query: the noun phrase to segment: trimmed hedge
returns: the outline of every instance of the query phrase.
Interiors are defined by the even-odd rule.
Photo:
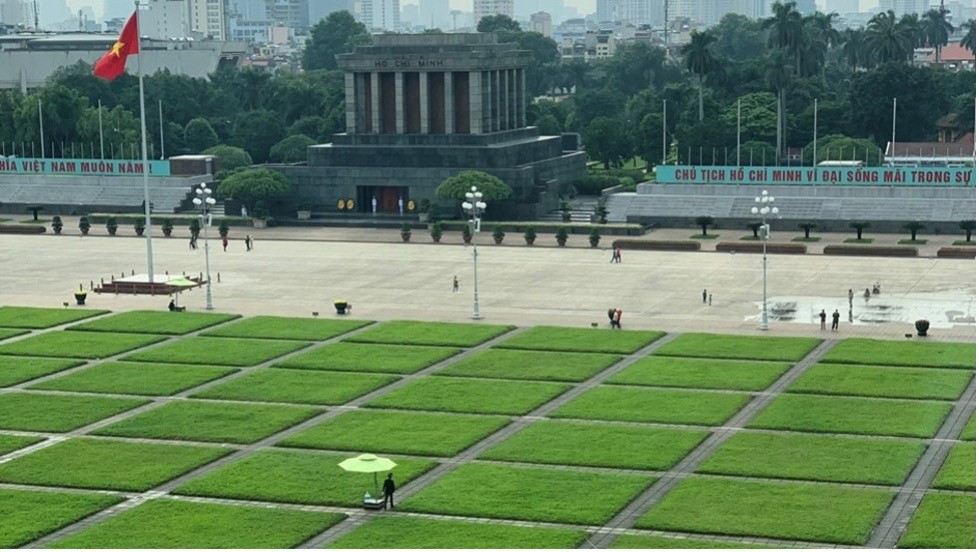
[[[917,247],[903,246],[865,246],[843,245],[828,245],[824,247],[823,254],[830,255],[855,256],[878,256],[901,257],[915,257],[919,254]]]
[[[111,217],[115,218],[117,222],[120,226],[134,224],[138,221],[146,222],[144,213],[91,213],[87,216],[92,225],[103,224]],[[170,219],[174,224],[175,228],[181,227],[192,220],[198,219],[200,215],[173,214],[154,214],[150,216],[152,224],[156,227],[162,226],[164,220]],[[223,222],[227,223],[230,226],[250,226],[254,223],[252,217],[228,216],[214,217],[214,224],[218,225]]]
[[[976,247],[965,247],[945,246],[940,248],[937,253],[937,257],[942,258],[955,258],[976,259]]]
[[[618,248],[630,250],[649,250],[672,251],[698,251],[702,248],[700,241],[686,240],[615,240],[612,244],[612,248]]]
[[[506,233],[523,234],[527,228],[532,227],[537,233],[555,233],[559,227],[564,226],[570,234],[586,235],[590,233],[592,229],[599,229],[602,235],[641,235],[646,233],[640,224],[602,224],[580,223],[546,222],[501,222],[482,220],[483,229],[501,226]],[[467,226],[469,221],[441,221],[443,232],[462,230],[462,226]]]
[[[634,186],[636,182],[635,179],[628,176],[617,176],[602,174],[587,174],[572,183],[579,195],[601,195],[603,189],[610,188],[615,186],[624,185]]]
[[[743,242],[721,242],[716,245],[716,251],[723,252],[761,253],[764,245],[760,242]],[[805,254],[807,251],[807,246],[802,243],[789,243],[781,242],[771,243],[767,243],[767,252],[772,253],[795,254]]]
[[[46,227],[41,224],[26,224],[22,225],[0,225],[0,233],[11,234],[38,234],[46,232]]]

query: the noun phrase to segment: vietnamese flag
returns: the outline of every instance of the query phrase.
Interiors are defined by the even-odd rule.
[[[119,38],[108,52],[96,62],[93,72],[95,76],[108,80],[113,80],[124,72],[127,56],[133,54],[137,54],[139,50],[137,19],[137,14],[134,12],[125,25]]]

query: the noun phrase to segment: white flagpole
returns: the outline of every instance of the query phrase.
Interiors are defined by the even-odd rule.
[[[164,135],[162,113],[162,99],[158,100],[159,104],[159,120],[161,148],[161,153],[160,160],[165,160],[164,147]]]
[[[813,167],[817,167],[817,156],[816,152],[817,148],[817,130],[818,108],[818,98],[814,98],[814,111],[813,134]]]
[[[890,147],[891,151],[892,165],[896,154],[896,106],[897,108],[896,96],[893,100],[892,123],[892,133],[891,145]]]
[[[98,101],[99,125],[100,149],[100,158],[104,161],[104,149],[103,130],[102,111],[102,107],[101,98]]]
[[[40,137],[41,157],[43,160],[45,157],[45,146],[43,126],[42,103],[41,99],[38,98],[39,124]]]
[[[145,230],[147,256],[147,267],[149,282],[154,283],[151,213],[150,209],[147,144],[144,87],[144,77],[141,65],[143,54],[141,43],[139,17],[139,0],[134,1],[136,10],[135,14],[137,35],[137,68],[139,83],[139,91],[141,126],[142,144],[142,157],[144,198]]]
[[[667,164],[666,163],[667,153],[667,129],[666,131],[667,121],[666,100],[663,100],[663,133],[662,137],[663,157],[663,165]]]
[[[741,137],[741,100],[739,97],[737,107],[737,142],[736,163],[737,167],[741,165],[740,157]]]

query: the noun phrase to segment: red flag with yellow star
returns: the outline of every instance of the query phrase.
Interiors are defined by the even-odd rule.
[[[124,72],[127,55],[137,54],[139,50],[137,20],[135,11],[125,25],[119,38],[108,52],[96,62],[93,72],[95,76],[108,80],[113,80]]]

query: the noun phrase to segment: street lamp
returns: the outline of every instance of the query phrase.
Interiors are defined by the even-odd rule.
[[[201,183],[195,190],[197,197],[193,197],[193,204],[201,208],[201,220],[204,233],[205,256],[207,284],[206,291],[206,310],[213,310],[211,284],[211,277],[209,269],[209,254],[208,227],[210,224],[210,210],[216,201],[212,196],[212,190],[207,187],[206,183]]]
[[[770,226],[766,221],[768,214],[775,215],[779,214],[778,208],[774,206],[774,197],[769,195],[767,190],[763,190],[760,197],[755,197],[756,206],[751,209],[752,215],[761,215],[763,235],[762,234],[763,250],[763,307],[761,321],[759,328],[761,330],[768,330],[767,286],[767,242],[770,236]]]
[[[481,318],[479,310],[478,295],[477,260],[477,247],[475,237],[480,229],[480,215],[486,210],[486,203],[482,201],[483,194],[477,190],[477,186],[472,186],[470,191],[465,194],[466,200],[462,203],[462,207],[465,212],[471,215],[470,223],[473,236],[473,259],[474,267],[473,310],[472,317],[475,321]]]

